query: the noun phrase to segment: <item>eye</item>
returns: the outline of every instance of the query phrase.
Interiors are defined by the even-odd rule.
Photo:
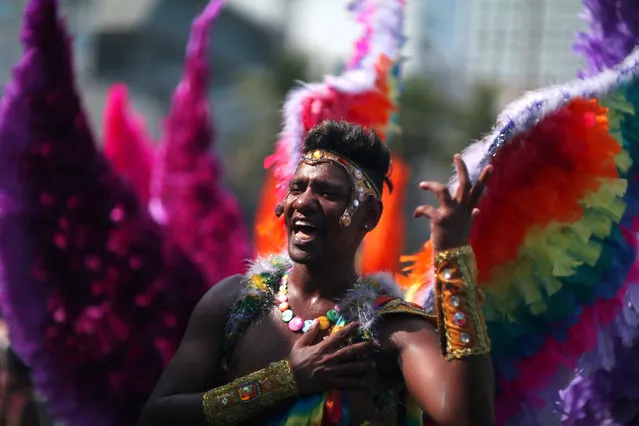
[[[339,198],[340,196],[341,195],[337,193],[332,191],[321,191],[320,194],[323,197],[329,200],[335,200]]]
[[[289,189],[289,193],[293,195],[298,195],[302,193],[303,191],[302,187],[299,185],[292,185]]]

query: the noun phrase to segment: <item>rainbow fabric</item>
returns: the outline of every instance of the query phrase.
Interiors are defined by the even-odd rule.
[[[637,180],[639,153],[639,121],[634,114],[639,102],[639,52],[634,52],[618,69],[605,71],[595,77],[530,93],[507,108],[499,117],[497,127],[490,135],[469,147],[463,155],[474,180],[486,164],[493,164],[494,172],[479,206],[481,211],[470,236],[479,266],[479,284],[486,296],[484,310],[493,347],[492,353],[498,384],[497,406],[498,424],[521,424],[523,418],[546,408],[548,389],[557,389],[566,369],[572,370],[580,356],[597,345],[598,331],[620,315],[628,275],[635,258],[637,223],[632,221],[639,215],[639,187]],[[431,248],[428,243],[421,253],[413,257],[406,284],[408,299],[424,304],[430,291]]]
[[[345,426],[351,424],[350,410],[345,391],[341,393],[341,402],[339,412],[332,416],[325,407],[327,398],[326,394],[320,394],[299,398],[290,410],[277,419],[268,422],[266,426]],[[410,398],[406,398],[405,404],[399,404],[399,410],[398,417],[402,419],[398,423],[386,425],[389,426],[419,426],[423,425],[422,412],[418,405]],[[366,422],[360,426],[365,426],[370,423]]]

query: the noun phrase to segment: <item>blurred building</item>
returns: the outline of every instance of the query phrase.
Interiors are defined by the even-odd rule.
[[[515,90],[532,88],[555,83],[574,78],[581,64],[581,58],[572,52],[576,32],[586,27],[579,16],[583,6],[579,0],[469,0],[468,41],[466,72],[470,79],[484,79],[495,80]]]
[[[21,21],[21,14],[26,0],[12,0],[10,1],[0,1],[0,84],[3,86],[10,76],[11,69],[21,53],[21,47],[18,42],[18,38]]]
[[[208,2],[197,0],[136,0],[134,15],[128,6],[131,0],[110,0],[97,3],[95,15],[98,19],[92,30],[94,39],[94,65],[93,74],[100,79],[125,81],[132,87],[155,97],[161,102],[169,101],[171,93],[183,70],[185,49],[192,20]],[[280,52],[282,35],[276,28],[256,23],[237,13],[231,6],[223,9],[213,28],[210,58],[214,63],[213,87],[231,86],[243,70],[257,67],[270,68]]]
[[[192,20],[209,2],[201,0],[60,0],[62,14],[73,37],[73,49],[78,81],[91,122],[99,135],[102,127],[102,115],[108,87],[115,82],[125,82],[129,88],[134,106],[145,118],[153,134],[158,135],[162,119],[168,110],[172,92],[179,80],[183,70],[186,45]],[[283,48],[283,34],[279,27],[256,21],[228,6],[223,11],[213,27],[210,57],[213,64],[213,75],[211,93],[215,107],[214,111],[218,122],[223,123],[219,129],[220,133],[232,133],[235,126],[242,126],[241,120],[234,119],[243,108],[234,94],[233,87],[247,70],[270,69]],[[4,84],[10,76],[10,70],[23,53],[18,37],[25,0],[0,0],[0,83]]]
[[[419,53],[417,61],[421,71],[436,79],[448,91],[463,95],[465,91],[466,81],[465,65],[467,54],[467,24],[469,11],[468,4],[469,0],[449,0],[445,1],[425,0],[422,5],[422,9],[418,12],[422,25],[417,27],[419,32],[417,37]]]
[[[504,87],[507,98],[511,98],[525,90],[563,81],[574,78],[581,64],[581,58],[571,52],[576,32],[586,27],[579,17],[583,6],[579,0],[448,0],[444,2],[437,0],[425,0],[422,13],[424,25],[419,34],[422,50],[421,59],[425,64],[424,69],[442,79],[455,79],[470,83],[487,81]]]

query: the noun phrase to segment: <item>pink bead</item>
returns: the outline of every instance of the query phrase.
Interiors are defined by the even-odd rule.
[[[336,304],[333,309],[337,312],[339,313],[340,312],[340,308],[339,305]]]
[[[280,304],[288,301],[288,297],[284,294],[280,293],[279,292],[276,298],[276,299]]]
[[[300,331],[303,327],[303,323],[304,323],[303,319],[297,316],[295,316],[292,320],[288,322],[288,326],[291,331],[296,332]]]

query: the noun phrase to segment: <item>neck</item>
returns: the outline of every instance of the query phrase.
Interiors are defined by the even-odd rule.
[[[352,287],[358,278],[353,262],[343,263],[331,265],[308,265],[295,263],[290,274],[290,283],[298,289],[303,297],[317,297],[330,300],[338,298],[344,295],[345,291]]]

